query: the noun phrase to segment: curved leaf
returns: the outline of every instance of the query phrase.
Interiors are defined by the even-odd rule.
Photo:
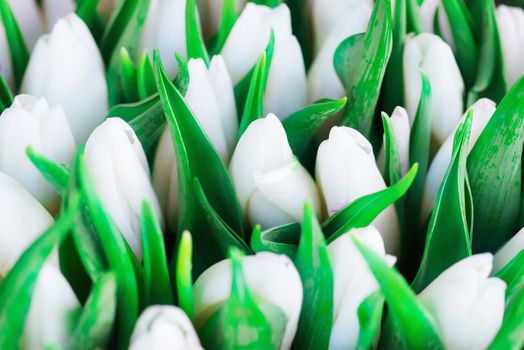
[[[0,114],[6,109],[10,107],[12,104],[13,100],[13,96],[7,83],[2,75],[0,73]]]
[[[221,51],[237,19],[237,15],[235,6],[236,0],[224,0],[223,3],[222,8],[220,25],[218,33],[217,38],[213,51],[215,54],[219,54]]]
[[[297,223],[292,223],[261,231],[260,226],[256,226],[253,231],[250,244],[253,251],[255,252],[268,251],[273,253],[286,255],[293,260],[296,258],[298,244],[300,236],[300,225]]]
[[[119,62],[120,72],[120,76],[122,85],[123,95],[125,100],[131,102],[137,101],[139,99],[138,95],[137,84],[137,70],[130,55],[126,48],[122,47],[120,50],[120,58]]]
[[[26,150],[26,154],[30,160],[44,178],[50,183],[53,188],[61,197],[65,196],[66,189],[67,189],[70,177],[70,169],[66,166],[62,164],[58,164],[53,162],[44,156],[34,151],[30,145]]]
[[[357,310],[360,328],[358,342],[355,349],[364,350],[373,349],[374,345],[376,342],[377,338],[380,334],[384,304],[384,295],[378,291],[371,294],[362,301]]]
[[[139,99],[142,100],[156,93],[156,83],[154,73],[154,69],[147,51],[144,51],[141,55],[138,62],[137,67],[137,88]]]
[[[187,231],[184,231],[180,240],[176,262],[176,287],[179,305],[184,311],[190,320],[194,320],[193,294],[192,289],[193,282],[192,275],[192,251],[193,251],[191,234]]]
[[[206,49],[203,39],[200,32],[197,17],[197,8],[194,0],[186,0],[185,17],[186,35],[187,55],[188,59],[195,58],[202,58],[207,67],[209,64],[209,56]]]

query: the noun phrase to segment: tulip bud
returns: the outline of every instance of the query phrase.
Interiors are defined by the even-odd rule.
[[[446,13],[445,9],[440,0],[424,0],[420,6],[419,11],[423,29],[424,32],[429,33],[434,33],[435,25],[435,17],[437,14],[437,8],[438,10],[438,14],[437,23],[442,37],[449,45],[453,47],[454,45],[453,37],[451,29]]]
[[[505,305],[505,294],[506,284],[498,278],[489,278],[492,267],[493,255],[486,253],[471,256],[460,261],[450,267],[440,275],[425,289],[417,296],[434,318],[441,339],[447,349],[486,349],[498,331],[502,323]]]
[[[37,97],[42,96],[52,105],[61,104],[67,116],[76,141],[83,144],[91,131],[103,120],[107,112],[108,104],[108,95],[103,63],[95,42],[84,22],[75,14],[69,14],[68,16],[58,21],[53,28],[51,34],[42,36],[38,41],[29,62],[21,88],[23,92]]]
[[[374,156],[372,147],[368,140],[356,130],[348,127],[333,127],[330,132],[328,140],[323,141],[318,150],[316,165],[316,177],[327,206],[328,212],[330,216],[360,197],[385,189],[386,185],[378,169]],[[382,212],[373,222],[381,234],[385,242],[386,250],[391,253],[397,253],[399,244],[399,225],[394,206],[392,205]]]
[[[0,274],[5,276],[24,251],[28,248],[30,244],[44,232],[47,228],[53,224],[53,219],[51,216],[37,200],[32,197],[31,194],[18,183],[7,175],[0,172]]]
[[[299,274],[292,262],[287,256],[266,252],[262,252],[255,255],[245,256],[243,260],[243,269],[246,282],[249,289],[257,301],[271,304],[279,308],[286,315],[287,321],[280,350],[286,350],[290,348],[296,331],[302,304],[303,290]],[[217,263],[206,270],[196,281],[193,287],[193,293],[195,309],[195,321],[197,328],[202,326],[207,320],[229,297],[231,290],[232,276],[230,259],[226,259]],[[271,317],[267,321],[272,322]]]
[[[22,343],[24,349],[43,349],[52,344],[58,348],[65,349],[69,347],[69,330],[72,313],[80,309],[81,306],[76,296],[68,282],[61,273],[58,268],[50,265],[45,265],[39,275],[32,296],[30,308],[27,316]]]
[[[517,255],[524,249],[524,227],[503,246],[497,251],[494,257],[493,267],[493,274],[495,274],[501,270]]]
[[[51,108],[43,97],[37,98],[27,95],[20,95],[15,98],[12,106],[4,111],[0,117],[0,170],[11,176],[18,181],[41,203],[52,212],[57,211],[58,197],[56,193],[43,177],[25,154],[26,149],[29,145],[36,151],[57,163],[69,164],[75,150],[75,142],[65,114],[61,106],[55,106]]]
[[[227,68],[221,56],[214,56],[211,60],[209,70],[202,59],[189,59],[188,66],[190,80],[185,99],[199,123],[222,159],[227,162],[233,149],[238,129],[238,120],[233,87]],[[175,155],[170,130],[166,128],[160,140],[156,153],[153,175],[153,183],[161,206],[166,214],[170,226],[176,223],[176,216],[178,204],[178,179]]]
[[[31,51],[42,32],[42,22],[36,2],[33,0],[9,0],[8,2],[22,34],[25,43],[30,52]],[[7,41],[5,29],[0,18],[0,72],[10,87],[13,88],[14,84],[13,69],[11,60],[10,51]]]
[[[200,3],[200,9],[201,17],[203,20],[204,33],[207,39],[211,37],[218,32],[220,27],[222,15],[222,11],[224,4],[224,0],[202,0]],[[235,4],[236,12],[240,13],[248,0],[235,0]]]
[[[333,15],[333,11],[339,11],[339,7],[324,6],[322,0],[317,0],[313,4],[315,10],[318,6],[318,11],[313,11],[313,15],[317,40],[316,44],[318,52],[312,63],[307,77],[308,91],[308,98],[311,103],[323,98],[342,98],[345,94],[344,88],[335,70],[333,59],[336,50],[342,41],[349,37],[366,31],[373,6],[368,0],[360,0],[355,4],[349,3],[344,7],[345,11],[340,11],[341,16],[329,17]],[[340,0],[333,0],[330,2],[340,2]],[[323,28],[329,25],[329,30]],[[333,18],[338,18],[338,21],[334,21]]]
[[[410,137],[410,121],[407,112],[403,107],[397,106],[389,119],[395,139],[401,173],[404,175],[408,172],[410,166],[409,155],[410,147],[409,149]],[[378,161],[380,170],[384,168],[385,154],[385,140],[380,151]]]
[[[496,17],[503,54],[505,80],[510,88],[524,73],[524,61],[522,58],[524,54],[524,10],[520,8],[503,5],[499,5],[496,10]]]
[[[50,30],[55,24],[58,20],[66,16],[71,13],[75,12],[76,6],[75,0],[42,0],[42,4],[46,25],[47,30]]]
[[[339,237],[328,246],[329,255],[334,277],[334,321],[329,344],[329,349],[354,349],[358,341],[360,329],[357,311],[359,306],[364,299],[378,289],[377,283],[366,262],[354,244],[353,237],[357,237],[358,240],[379,255],[390,266],[394,265],[396,258],[386,254],[383,240],[376,228],[370,226],[365,228],[355,229]]]
[[[186,6],[186,0],[151,0],[149,6],[140,42],[140,51],[158,49],[161,58],[167,73],[173,79],[178,71],[178,67],[175,57],[175,52],[179,54],[184,58],[187,56],[186,41],[186,26],[185,22]]]
[[[457,123],[455,130],[453,130],[441,146],[431,163],[427,175],[424,190],[422,209],[422,221],[424,221],[433,209],[437,197],[438,191],[451,161],[453,149],[453,143],[456,131],[459,125],[461,125],[465,119],[467,112]],[[474,103],[470,108],[473,113],[472,123],[468,148],[468,152],[470,152],[495,111],[496,107],[495,103],[487,98],[483,98]]]
[[[131,339],[130,350],[146,350],[157,349],[159,350],[166,349],[202,350],[203,349],[191,322],[187,316],[180,308],[173,306],[167,306],[153,305],[144,310],[140,316],[135,326]]]
[[[273,9],[265,6],[248,3],[233,27],[225,43],[221,53],[229,70],[234,84],[239,83],[253,67],[268,44],[272,29],[275,35],[274,50],[267,82],[264,101],[264,114],[271,113],[284,117],[305,106],[307,102],[306,79],[305,66],[300,46],[296,37],[292,35],[291,26],[291,15],[287,5],[282,4]]]
[[[463,106],[464,84],[458,67],[451,49],[442,39],[432,34],[423,33],[419,35],[407,37],[404,50],[404,87],[408,114],[412,119],[416,115],[422,88],[420,69],[427,73],[431,86],[431,104],[432,134],[439,146],[456,126],[458,120],[463,112]]]
[[[239,201],[250,222],[254,225],[259,224],[264,228],[268,228],[289,223],[302,221],[304,203],[309,201],[318,217],[321,213],[321,207],[318,190],[314,181],[307,171],[294,157],[290,148],[284,128],[278,118],[274,114],[270,114],[265,118],[252,122],[240,139],[232,157],[230,165],[230,172],[233,183],[236,189]]]
[[[140,215],[142,203],[147,200],[151,205],[161,224],[163,222],[159,205],[150,181],[149,168],[145,154],[140,142],[132,128],[120,118],[109,118],[94,130],[87,141],[85,149],[85,158],[88,170],[93,180],[94,186],[104,206],[124,236],[137,257],[141,259]]]

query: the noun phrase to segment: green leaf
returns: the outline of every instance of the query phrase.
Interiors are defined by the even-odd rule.
[[[521,331],[524,327],[524,317],[521,316],[524,314],[524,280],[521,281],[512,297],[507,300],[503,321],[501,327],[488,349],[491,350],[519,350],[523,348],[524,344],[524,332]]]
[[[506,299],[508,299],[515,291],[519,285],[524,279],[524,250],[522,250],[507,264],[498,272],[496,276],[501,279],[507,284],[506,293]]]
[[[322,225],[325,234],[329,242],[333,241],[341,235],[349,231],[350,229],[368,226],[382,211],[405,195],[413,181],[417,173],[418,165],[414,164],[405,176],[401,180],[390,187],[372,194],[361,197],[352,202],[335,214],[326,220]]]
[[[192,274],[192,238],[189,231],[184,231],[180,240],[176,262],[176,287],[180,309],[182,308],[190,320],[194,321],[194,315],[193,294],[192,287],[193,283]]]
[[[222,8],[220,25],[218,33],[217,38],[213,51],[215,54],[219,54],[221,51],[237,19],[237,15],[235,6],[236,0],[224,0],[223,3]]]
[[[467,87],[471,87],[474,83],[477,70],[478,49],[476,43],[472,27],[470,27],[468,19],[471,15],[461,0],[442,0],[442,4],[444,8],[449,24],[453,38],[454,45],[453,47],[457,62],[466,86]]]
[[[137,69],[137,86],[139,98],[141,100],[145,99],[150,96],[157,92],[156,87],[156,83],[154,73],[154,69],[148,54],[145,50],[141,55],[138,62]]]
[[[186,95],[190,80],[189,72],[187,64],[183,57],[181,56],[177,53],[175,53],[175,59],[176,59],[179,71],[176,78],[174,83],[177,88],[184,97]]]
[[[329,344],[331,330],[333,321],[334,305],[333,297],[334,293],[334,278],[323,233],[309,203],[304,207],[304,215],[299,246],[294,263],[300,275],[304,289],[304,293],[301,312],[296,335],[293,341],[292,349],[327,349]]]
[[[445,349],[436,331],[429,314],[418,300],[416,296],[400,273],[390,267],[378,256],[372,250],[361,243],[357,239],[353,238],[354,243],[366,261],[378,284],[385,298],[388,305],[390,326],[389,332],[385,334],[381,337],[381,345],[388,349]]]
[[[222,349],[273,349],[277,348],[272,343],[272,329],[270,323],[257,303],[246,282],[243,273],[242,254],[236,250],[232,248],[230,256],[232,272],[231,293],[225,304],[208,319],[200,331],[199,336],[202,342],[203,348]]]
[[[103,35],[100,46],[100,50],[107,67],[107,75],[109,98],[109,105],[111,106],[121,101],[123,93],[121,83],[120,85],[119,52],[120,48],[124,47],[128,50],[131,57],[137,56],[142,30],[149,5],[149,0],[124,0],[119,2],[118,6],[111,18],[106,30]]]
[[[297,252],[298,243],[300,238],[300,226],[297,222],[275,227],[261,232],[260,226],[255,226],[251,238],[250,244],[253,251],[256,252],[268,251],[274,253],[287,255],[290,259],[295,260]]]
[[[244,109],[241,117],[237,139],[241,137],[250,124],[255,120],[263,117],[263,105],[265,89],[265,84],[264,79],[266,67],[266,55],[264,51],[258,60],[255,66],[249,87]]]
[[[56,222],[30,245],[21,256],[0,285],[0,327],[3,331],[0,334],[0,348],[5,349],[18,349],[23,334],[26,317],[29,311],[32,295],[34,289],[40,272],[46,261],[51,254],[53,249],[65,238],[73,224],[79,210],[80,197],[77,192],[74,202],[70,206],[59,218]]]
[[[86,208],[92,220],[98,234],[99,239],[108,262],[109,268],[114,271],[118,271],[117,278],[117,294],[118,336],[118,340],[119,348],[126,348],[135,323],[138,316],[138,305],[139,301],[138,294],[137,279],[133,265],[133,260],[129,253],[127,244],[123,236],[118,229],[103,207],[94,188],[92,181],[88,174],[86,166],[81,150],[77,154],[75,162],[78,173],[78,180],[85,202]]]
[[[44,156],[34,151],[32,147],[30,146],[26,148],[26,154],[30,160],[40,173],[51,185],[56,192],[62,197],[64,196],[69,183],[70,175],[70,171],[68,167],[62,164],[58,164],[53,162]]]
[[[250,1],[256,4],[261,5],[262,5],[273,8],[276,7],[281,4],[282,0],[252,0]]]
[[[173,297],[170,284],[167,259],[165,250],[163,234],[156,216],[149,202],[143,202],[141,212],[141,223],[142,243],[145,287],[144,304],[144,308],[151,305],[169,305],[173,303]]]
[[[472,0],[468,2],[473,19],[476,19],[474,32],[479,34],[477,40],[480,46],[479,50],[478,69],[474,85],[468,93],[467,104],[470,105],[478,99],[482,97],[486,97],[491,99],[497,103],[502,100],[505,94],[507,86],[504,78],[503,59],[503,55],[495,14],[495,6],[493,1],[489,0]]]
[[[96,29],[94,27],[96,23],[94,22],[97,18],[97,7],[99,3],[99,0],[83,0],[76,10],[76,14],[80,17],[79,18],[83,20],[92,32]]]
[[[316,132],[324,121],[338,113],[346,105],[347,97],[339,99],[323,99],[292,114],[285,118],[282,123],[286,131],[290,145],[294,155],[299,158],[301,164],[309,165],[313,164],[316,153],[314,138]]]
[[[467,115],[466,119],[456,132],[454,140],[454,149],[450,164],[440,186],[435,205],[430,220],[422,262],[413,284],[414,290],[420,292],[445,270],[459,261],[471,255],[471,242],[466,213],[466,198],[465,194],[466,176],[466,164],[470,132],[473,114],[471,109]]]
[[[71,342],[68,348],[75,349],[84,350],[103,348],[107,346],[111,333],[115,318],[117,300],[116,299],[116,275],[112,272],[107,272],[100,276],[94,285],[73,333],[70,338]]]
[[[520,78],[501,102],[471,151],[468,158],[468,170],[474,203],[474,213],[473,252],[495,251],[516,231],[519,218],[519,211],[521,203],[522,185],[522,162],[524,138],[524,78]]]
[[[369,138],[383,79],[392,48],[392,39],[391,6],[389,0],[377,0],[365,34],[358,34],[343,41],[336,50],[334,60],[335,69],[345,88],[350,107],[345,109],[343,120],[343,124],[359,130],[365,136]]]
[[[310,19],[310,4],[308,0],[286,0],[284,1],[290,9],[291,14],[292,32],[300,44],[304,58],[306,68],[308,68],[313,58],[312,32],[313,30]]]
[[[180,93],[169,79],[162,66],[158,52],[154,52],[154,59],[157,70],[158,88],[167,120],[172,136],[177,160],[179,189],[179,217],[178,232],[188,230],[192,233],[195,245],[195,270],[196,276],[215,262],[221,260],[224,256],[216,246],[211,231],[216,227],[211,227],[201,219],[200,214],[202,209],[195,195],[193,178],[197,178],[201,183],[203,191],[212,207],[223,221],[235,232],[243,238],[243,218],[231,180],[224,164],[216,152]],[[202,254],[210,249],[214,254]]]
[[[0,73],[0,114],[6,109],[10,107],[12,104],[13,100],[13,96],[7,83],[2,75]]]
[[[406,5],[407,27],[407,33],[413,33],[417,35],[424,32],[422,21],[419,11],[419,5],[421,5],[422,1],[412,0],[406,0]]]
[[[29,61],[30,54],[25,43],[22,33],[15,17],[10,7],[8,0],[0,0],[0,15],[3,24],[9,50],[10,58],[13,69],[15,84],[16,88],[19,88]]]
[[[186,34],[187,55],[188,59],[194,58],[196,59],[201,58],[208,67],[209,64],[209,56],[206,49],[202,36],[200,32],[197,17],[197,8],[194,0],[186,0],[185,18]]]
[[[371,294],[364,299],[359,306],[357,311],[360,328],[359,337],[356,349],[361,350],[373,349],[375,343],[380,333],[384,304],[384,295],[378,291]]]
[[[432,123],[431,112],[432,96],[431,85],[428,76],[421,69],[421,79],[422,83],[421,94],[415,118],[411,130],[409,148],[409,156],[410,164],[419,163],[419,171],[407,195],[406,201],[407,215],[407,223],[409,226],[410,233],[417,232],[420,226],[420,221],[423,191],[429,164],[430,152],[431,127]],[[408,239],[408,241],[414,242],[414,239]],[[410,250],[415,247],[412,244]]]
[[[137,84],[137,70],[134,65],[133,60],[130,56],[126,48],[122,47],[120,50],[120,73],[121,81],[123,92],[124,99],[129,102],[133,102],[139,99],[138,95]]]

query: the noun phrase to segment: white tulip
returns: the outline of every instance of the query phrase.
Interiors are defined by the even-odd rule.
[[[185,15],[186,11],[186,0],[151,0],[149,6],[142,33],[140,44],[140,52],[146,49],[151,52],[157,48],[167,73],[173,79],[178,71],[178,67],[175,57],[175,52],[179,54],[184,58],[187,56]]]
[[[304,203],[309,201],[318,217],[321,213],[321,207],[318,190],[314,181],[307,171],[294,157],[290,148],[284,128],[278,118],[271,113],[266,117],[252,122],[240,139],[231,160],[230,167],[230,174],[238,196],[239,202],[252,225],[259,224],[264,228],[268,228],[288,223],[302,221]]]
[[[519,232],[512,237],[508,242],[497,251],[494,257],[493,268],[493,275],[501,270],[517,255],[524,250],[524,227],[519,230]]]
[[[316,165],[316,177],[328,208],[328,215],[332,215],[355,200],[366,195],[385,189],[386,185],[378,169],[373,153],[372,147],[368,140],[356,130],[348,127],[333,127],[330,132],[328,140],[323,141],[318,150]],[[378,216],[373,222],[384,238],[386,249],[389,253],[397,254],[399,243],[399,224],[394,206],[392,204]]]
[[[307,102],[306,74],[304,62],[300,46],[295,36],[292,35],[290,10],[284,3],[273,9],[265,6],[248,3],[233,27],[226,41],[221,53],[229,70],[234,84],[238,83],[254,66],[269,42],[270,34],[272,28],[275,36],[274,49],[264,99],[264,114],[275,113],[283,118],[305,106]]]
[[[38,38],[42,33],[42,22],[36,2],[33,0],[9,0],[8,3],[19,26],[26,45],[30,52],[32,50]],[[12,90],[14,85],[13,69],[11,59],[10,52],[2,20],[0,18],[0,72]]]
[[[403,107],[397,106],[394,110],[389,120],[395,138],[398,155],[401,174],[404,175],[408,172],[410,166],[409,155],[410,132],[411,134],[409,118],[406,110]],[[384,139],[382,147],[379,153],[379,157],[377,161],[380,169],[383,169],[385,165],[385,139],[386,135],[384,133]]]
[[[233,149],[238,129],[238,120],[233,87],[227,68],[221,56],[214,56],[211,60],[209,70],[202,59],[189,59],[188,66],[190,80],[185,99],[203,130],[222,159],[227,162]],[[169,128],[166,128],[161,138],[156,153],[153,174],[153,183],[161,205],[165,212],[170,226],[176,223],[176,216],[178,204],[178,179],[176,162],[173,145]]]
[[[296,331],[302,304],[303,290],[300,277],[293,263],[287,256],[265,252],[243,257],[243,270],[246,283],[256,300],[269,303],[279,308],[286,315],[287,321],[280,350],[286,350],[290,348]],[[229,260],[224,260],[208,268],[196,281],[193,288],[193,293],[195,309],[195,320],[197,328],[201,327],[206,321],[228,298],[230,294],[232,279],[231,264]]]
[[[209,38],[216,34],[219,30],[221,22],[223,5],[224,5],[224,0],[201,0],[200,3],[200,8],[201,18],[203,19],[204,33],[207,38]],[[248,0],[235,0],[235,6],[237,13],[240,13]]]
[[[524,10],[517,7],[512,7],[504,5],[499,5],[496,10],[496,17],[503,54],[504,68],[504,75],[509,88],[524,74],[524,60],[521,58],[524,57]]]
[[[144,310],[140,316],[135,326],[131,339],[130,350],[149,350],[153,349],[158,350],[201,350],[203,349],[191,322],[183,310],[175,306],[159,305],[153,305]]]
[[[42,0],[42,6],[47,30],[51,30],[57,21],[71,13],[75,12],[77,6],[74,0]]]
[[[453,149],[453,143],[456,131],[458,127],[465,119],[467,112],[458,122],[456,127],[446,139],[431,162],[427,175],[424,190],[422,209],[422,221],[424,221],[433,209],[437,197],[438,191],[443,180],[451,160]],[[488,99],[484,98],[475,102],[470,108],[473,114],[470,137],[468,148],[468,152],[470,152],[496,109],[496,104]]]
[[[446,349],[454,350],[459,349],[486,349],[498,331],[502,323],[505,305],[505,294],[506,284],[498,278],[489,278],[492,267],[493,256],[488,253],[471,256],[460,261],[448,268],[417,296],[420,301],[434,317],[440,337]]]
[[[18,183],[7,175],[0,172],[0,275],[5,276],[24,251],[28,248],[30,244],[50,227],[53,223],[53,218],[38,201],[31,196],[32,195]]]
[[[415,36],[409,36],[406,40],[404,51],[404,84],[406,108],[411,119],[415,117],[421,94],[421,68],[427,74],[431,87],[431,102],[432,134],[439,145],[443,142],[456,125],[463,112],[463,106],[464,84],[458,67],[451,49],[443,40],[432,34],[425,33]]]
[[[332,29],[325,33],[325,38],[317,40],[318,52],[312,63],[308,73],[308,98],[311,103],[323,98],[342,98],[345,94],[345,90],[335,70],[333,58],[336,50],[342,41],[349,37],[366,31],[373,7],[373,4],[366,0],[358,0],[356,4],[351,3],[347,3],[348,7],[345,12],[340,12],[343,16],[337,22],[333,21]],[[318,24],[319,28],[329,24],[329,16],[333,15],[331,11],[338,11],[337,7],[332,8],[328,6],[324,7],[321,0],[316,0],[313,7],[320,7],[318,12],[313,12],[314,16],[322,18],[317,20],[317,22],[322,21],[322,25]]]
[[[120,118],[110,118],[94,130],[87,141],[85,149],[85,158],[88,169],[94,183],[95,189],[107,211],[111,216],[133,250],[139,259],[141,259],[141,245],[140,222],[141,207],[144,201],[149,201],[161,225],[163,221],[159,205],[150,181],[149,168],[145,154],[141,144],[132,128]]]
[[[423,31],[427,33],[434,33],[435,19],[436,14],[438,8],[438,26],[443,38],[449,45],[453,47],[454,45],[453,37],[450,25],[446,14],[445,9],[440,0],[424,0],[419,9],[420,18],[422,23]]]
[[[395,264],[396,258],[386,254],[383,239],[375,227],[370,226],[365,228],[355,229],[341,236],[328,245],[328,250],[334,278],[334,321],[329,344],[329,349],[354,349],[358,341],[360,329],[357,311],[359,306],[364,299],[378,289],[377,283],[366,262],[354,244],[353,236],[377,254],[391,267]]]
[[[40,153],[56,163],[69,164],[75,150],[75,142],[65,114],[61,106],[50,107],[44,98],[36,98],[29,95],[20,95],[15,98],[12,106],[4,111],[0,117],[0,170],[11,176],[22,184],[32,195],[52,212],[56,211],[58,202],[58,196],[32,163],[25,153],[27,147],[31,146],[35,151]]]
[[[108,108],[108,95],[103,62],[95,42],[84,22],[75,14],[69,14],[68,16],[58,21],[53,28],[51,34],[42,36],[38,41],[31,57],[26,71],[21,90],[25,93],[38,97],[43,96],[51,105],[62,104],[76,141],[83,144],[91,131],[105,118]]]
[[[35,287],[25,325],[24,334],[21,342],[24,349],[43,349],[52,344],[62,349],[68,348],[70,337],[69,329],[72,313],[79,310],[81,306],[76,296],[68,282],[57,267],[49,265],[45,265],[39,275]]]

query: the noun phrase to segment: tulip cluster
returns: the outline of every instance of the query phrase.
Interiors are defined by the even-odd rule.
[[[0,0],[0,349],[377,349],[520,350],[524,343],[524,3],[496,4],[487,0]]]

